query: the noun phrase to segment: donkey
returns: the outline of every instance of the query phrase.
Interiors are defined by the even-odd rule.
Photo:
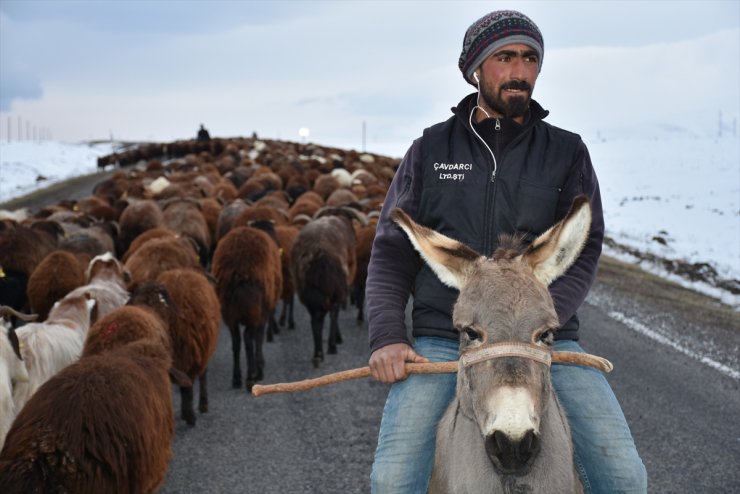
[[[553,334],[559,323],[547,286],[568,269],[579,255],[587,239],[591,222],[591,206],[586,196],[578,196],[564,219],[537,238],[525,249],[517,238],[502,236],[498,248],[490,258],[482,256],[464,244],[417,224],[397,207],[390,216],[405,232],[413,245],[442,281],[460,292],[453,310],[453,324],[460,332],[461,359],[458,368],[456,394],[437,427],[435,462],[429,489],[430,494],[473,493],[583,493],[583,488],[573,463],[573,448],[569,425],[552,387],[550,376]]]

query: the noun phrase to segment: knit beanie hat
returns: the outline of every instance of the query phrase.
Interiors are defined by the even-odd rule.
[[[490,54],[505,45],[519,43],[525,44],[532,47],[538,53],[538,64],[541,69],[544,52],[544,43],[541,32],[533,21],[522,13],[511,10],[493,11],[479,19],[468,28],[464,37],[462,50],[458,64],[463,75],[468,82],[475,85],[471,75]]]

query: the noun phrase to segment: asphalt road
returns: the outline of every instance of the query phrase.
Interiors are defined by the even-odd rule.
[[[229,334],[225,329],[209,370],[211,389],[211,412],[201,416],[193,429],[178,421],[173,460],[162,493],[367,493],[375,441],[387,387],[369,379],[351,381],[299,393],[266,395],[254,398],[242,390],[230,389],[231,356]],[[581,312],[584,335],[581,342],[588,351],[609,358],[616,368],[608,377],[622,405],[648,472],[651,493],[740,493],[740,405],[739,380],[722,373],[692,357],[641,334],[609,315],[620,309],[648,325],[652,316],[664,323],[675,322],[678,329],[687,327],[687,315],[665,314],[638,307],[632,299],[620,299],[611,286],[600,283],[594,288],[593,302],[586,303]],[[306,311],[298,304],[296,330],[284,330],[267,346],[265,383],[294,381],[366,365],[367,349],[365,325],[357,327],[352,310],[343,312],[341,325],[345,339],[337,355],[328,357],[322,370],[311,367],[311,339]],[[720,307],[719,312],[733,319],[733,352],[737,352],[740,335],[737,318]],[[668,284],[665,289],[684,290]]]
[[[610,358],[616,369],[607,377],[623,407],[648,473],[651,493],[688,493],[740,494],[740,319],[738,313],[712,300],[622,263],[603,256],[598,279],[581,312],[581,343],[587,351]],[[178,419],[173,459],[161,493],[366,493],[377,432],[387,387],[370,379],[351,381],[300,393],[253,397],[244,390],[231,389],[231,342],[225,328],[209,368],[210,412],[199,416],[195,428]],[[356,324],[354,310],[342,312],[340,323],[345,338],[337,355],[328,355],[321,370],[311,366],[312,344],[306,310],[296,303],[296,330],[283,329],[265,349],[266,366],[264,383],[289,382],[366,365],[368,356],[365,326]],[[54,188],[53,200],[41,193],[1,207],[43,206],[63,197],[75,197],[90,191],[92,179]],[[179,410],[179,397],[175,390],[174,403]]]

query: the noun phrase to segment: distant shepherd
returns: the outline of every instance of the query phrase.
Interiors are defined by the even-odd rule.
[[[200,128],[197,134],[197,140],[200,141],[206,141],[210,140],[210,136],[208,131],[205,128],[203,124],[200,124]]]

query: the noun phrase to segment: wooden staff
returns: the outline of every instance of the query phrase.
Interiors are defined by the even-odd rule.
[[[326,385],[354,379],[369,377],[371,373],[369,367],[363,367],[330,374],[316,378],[287,383],[280,383],[268,385],[253,385],[251,394],[256,397],[266,394],[304,391]],[[612,364],[606,359],[585,353],[559,351],[553,353],[553,363],[584,365],[596,368],[605,372],[610,372],[613,368]],[[453,373],[458,371],[458,361],[438,363],[406,363],[406,371],[410,374],[430,374]]]

